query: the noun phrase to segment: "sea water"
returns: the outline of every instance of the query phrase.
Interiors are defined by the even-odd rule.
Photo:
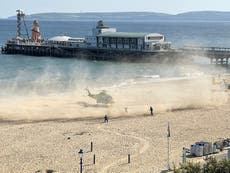
[[[98,61],[80,60],[76,58],[35,57],[20,55],[0,55],[0,95],[25,95],[31,92],[41,95],[52,93],[61,93],[70,92],[74,90],[86,88],[93,88],[104,89],[114,87],[119,87],[138,83],[159,81],[160,80],[174,80],[197,76],[224,73],[229,73],[230,69],[227,67],[217,66],[209,64],[209,59],[205,57],[196,57],[194,63],[134,63],[106,61]],[[171,40],[173,48],[180,48],[186,45],[230,47],[230,22],[218,22],[214,21],[208,22],[198,21],[200,22],[182,21],[135,21],[129,22],[109,21],[105,21],[109,26],[116,27],[118,31],[131,32],[155,32],[164,34],[169,42]],[[96,26],[96,21],[44,21],[40,21],[40,28],[43,40],[58,35],[65,35],[73,37],[84,37],[91,34],[91,29]],[[0,20],[0,45],[4,45],[7,40],[15,37],[17,33],[16,20]],[[26,24],[30,35],[32,25],[32,21],[27,21]],[[26,34],[25,29],[22,33]]]

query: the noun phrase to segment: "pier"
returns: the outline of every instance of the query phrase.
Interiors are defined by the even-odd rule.
[[[187,61],[191,61],[188,56],[201,56],[210,58],[210,64],[217,64],[226,65],[229,63],[230,53],[230,48],[220,47],[209,47],[189,46],[185,46],[182,48],[171,49],[171,42],[166,41],[165,36],[158,33],[144,33],[122,32],[117,32],[117,29],[108,26],[102,21],[98,21],[96,26],[92,30],[92,34],[83,38],[76,38],[68,36],[55,36],[46,40],[42,39],[38,20],[34,20],[32,32],[30,38],[24,19],[25,13],[21,10],[17,10],[17,36],[9,40],[1,50],[1,53],[8,54],[18,54],[34,56],[41,56],[64,57],[62,58],[73,57],[82,59],[103,60],[110,60],[141,61],[157,61],[166,60],[170,62]],[[24,39],[21,28],[24,25],[26,32],[27,38]]]
[[[143,52],[124,50],[110,49],[109,51],[105,49],[74,48],[68,47],[60,47],[37,45],[29,45],[23,44],[19,45],[7,43],[7,47],[2,47],[1,53],[6,54],[19,54],[35,56],[42,56],[65,57],[73,57],[91,59],[99,60],[103,60],[122,59],[121,57],[128,57],[131,59],[138,59],[143,60],[143,57],[147,57],[151,59],[151,56],[154,56],[155,53],[147,52],[143,53]],[[213,64],[228,65],[230,61],[230,48],[222,47],[209,47],[187,46],[183,47],[185,48],[177,49],[172,49],[163,53],[163,51],[161,56],[157,56],[154,58],[164,58],[164,56],[171,57],[176,57],[180,55],[184,56],[189,55],[193,56],[197,55],[206,57],[210,59],[210,63]],[[156,53],[159,54],[161,53]]]
[[[191,61],[188,56],[194,56],[196,55],[210,58],[210,64],[217,64],[226,65],[229,63],[230,53],[230,48],[216,47],[210,47],[188,46],[181,48],[171,49],[171,42],[166,41],[165,36],[159,33],[145,33],[123,32],[117,32],[117,29],[107,26],[102,20],[98,21],[96,26],[92,30],[92,34],[82,38],[76,38],[68,36],[55,36],[46,40],[42,39],[42,33],[40,32],[38,20],[34,20],[32,32],[30,38],[24,18],[25,14],[22,10],[17,10],[17,36],[9,40],[1,50],[1,53],[8,54],[18,54],[36,56],[69,57],[74,57],[82,59],[103,60],[110,60],[141,61],[157,61],[166,60],[172,62]],[[24,23],[27,38],[24,38],[24,34],[22,34],[22,27]]]
[[[181,49],[181,50],[187,54],[194,55],[198,55],[208,57],[210,59],[210,63],[212,64],[216,64],[227,65],[229,63],[230,55],[230,48],[222,47],[208,47],[190,46],[185,46],[185,47]]]
[[[177,54],[181,54],[181,51],[179,51],[172,49],[161,51],[145,51],[129,49],[103,48],[85,48],[69,46],[57,45],[53,45],[30,43],[19,43],[21,44],[12,43],[9,41],[4,48],[2,46],[2,53],[7,54],[17,54],[33,56],[47,56],[51,57],[74,58],[82,59],[97,60],[109,60],[122,61],[120,60],[129,61],[149,61],[156,60],[158,61],[162,59],[170,61],[175,61],[178,57],[182,57]]]

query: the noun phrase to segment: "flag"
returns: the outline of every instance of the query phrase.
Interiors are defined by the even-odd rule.
[[[168,131],[167,136],[168,138],[171,137],[170,130],[170,126],[168,122]]]

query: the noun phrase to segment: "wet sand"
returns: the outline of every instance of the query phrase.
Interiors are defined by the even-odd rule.
[[[141,172],[145,173],[154,172],[159,172],[166,167],[167,151],[167,125],[170,121],[171,131],[171,165],[181,163],[181,151],[183,146],[187,147],[194,142],[204,140],[213,141],[225,137],[229,137],[229,133],[230,111],[227,92],[212,92],[212,86],[209,80],[200,79],[196,80],[175,81],[146,84],[140,84],[118,88],[113,88],[108,90],[116,102],[113,106],[96,105],[94,100],[88,97],[83,93],[73,93],[61,95],[37,96],[32,95],[29,97],[19,97],[10,102],[10,98],[0,98],[0,116],[2,120],[0,124],[1,145],[0,158],[0,169],[2,173],[17,172],[34,172],[39,170],[44,171],[49,169],[59,172],[79,172],[79,157],[77,153],[82,148],[85,152],[83,158],[83,168],[85,172]],[[109,123],[104,123],[102,118],[105,113],[109,115]],[[154,108],[154,116],[149,116],[149,107],[151,104]],[[90,152],[90,142],[94,141],[94,151]],[[127,165],[127,155],[131,153],[131,163]],[[92,165],[93,159],[93,154],[96,154],[96,165]],[[125,111],[124,107],[128,107],[128,112]]]

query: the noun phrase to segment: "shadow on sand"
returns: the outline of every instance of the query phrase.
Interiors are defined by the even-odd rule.
[[[109,106],[110,105],[102,104],[91,104],[84,102],[77,102],[77,104],[83,107],[87,107],[100,108],[108,108]]]

